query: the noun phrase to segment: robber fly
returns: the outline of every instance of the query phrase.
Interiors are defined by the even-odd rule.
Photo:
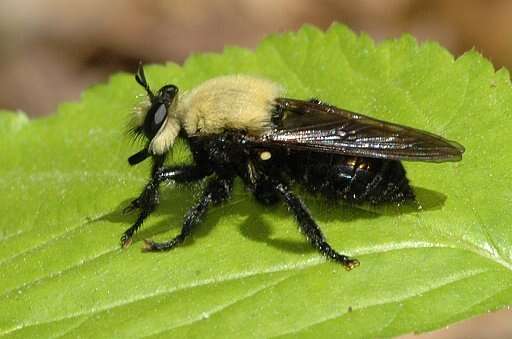
[[[283,87],[269,80],[245,75],[232,75],[213,78],[180,95],[177,86],[171,84],[163,86],[155,93],[150,89],[141,64],[134,79],[146,90],[147,97],[136,110],[132,132],[145,140],[145,147],[128,159],[132,166],[148,158],[152,158],[151,178],[138,198],[132,201],[125,211],[140,210],[139,218],[121,236],[121,244],[125,247],[131,243],[133,235],[159,203],[159,185],[164,182],[186,183],[202,180],[207,181],[201,196],[184,217],[181,233],[166,242],[145,241],[144,251],[167,251],[179,245],[190,235],[209,207],[230,198],[235,177],[239,177],[259,202],[268,205],[283,201],[294,215],[301,230],[314,248],[322,254],[349,269],[358,266],[358,260],[339,253],[331,247],[303,202],[290,188],[294,183],[331,200],[346,200],[356,203],[404,202],[415,198],[401,160],[433,162],[460,161],[465,148],[459,144],[428,132],[379,120],[332,106],[315,99],[303,101],[283,97]],[[178,135],[186,140],[193,154],[193,164],[181,166],[165,166],[164,162]]]

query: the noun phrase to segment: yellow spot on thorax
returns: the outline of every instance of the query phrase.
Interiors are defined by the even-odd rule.
[[[261,160],[265,161],[270,159],[272,155],[271,154],[269,151],[264,151],[259,154]]]

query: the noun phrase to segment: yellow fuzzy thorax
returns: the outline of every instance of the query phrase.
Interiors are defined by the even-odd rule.
[[[257,134],[261,133],[270,127],[271,119],[271,113],[275,98],[281,96],[284,92],[281,86],[269,80],[243,75],[230,75],[214,78],[206,81],[182,96],[179,101],[175,114],[181,125],[189,135],[220,133],[227,129],[240,129],[245,130],[250,134]]]

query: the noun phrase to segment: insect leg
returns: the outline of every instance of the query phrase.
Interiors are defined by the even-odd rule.
[[[153,176],[137,199],[133,200],[128,207],[123,210],[124,213],[128,213],[136,209],[141,209],[141,213],[134,224],[124,232],[120,240],[122,246],[126,247],[130,245],[132,236],[140,227],[144,221],[154,210],[157,206],[159,202],[159,186],[161,182],[174,180],[173,181],[181,183],[200,180],[210,173],[200,166],[189,165],[191,166],[179,166],[162,168],[154,171]]]
[[[210,204],[216,204],[226,200],[230,196],[233,184],[233,177],[227,178],[217,178],[209,182],[203,193],[201,198],[188,212],[185,217],[180,234],[166,242],[158,243],[151,240],[145,240],[144,251],[167,251],[182,243],[192,231],[193,227],[197,225],[208,208]]]
[[[335,251],[327,242],[318,226],[310,214],[303,202],[296,196],[282,183],[277,183],[276,188],[295,216],[301,230],[313,246],[321,253],[327,257],[344,265],[347,270],[357,267],[360,264],[358,260],[341,254]]]

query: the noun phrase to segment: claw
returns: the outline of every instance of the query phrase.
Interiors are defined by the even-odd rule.
[[[120,240],[121,246],[122,248],[126,248],[130,246],[132,243],[132,238],[128,236],[125,234],[123,234]]]
[[[354,268],[358,267],[360,264],[360,262],[356,259],[350,259],[346,261],[342,264],[344,265],[346,270],[349,271],[353,269]]]

